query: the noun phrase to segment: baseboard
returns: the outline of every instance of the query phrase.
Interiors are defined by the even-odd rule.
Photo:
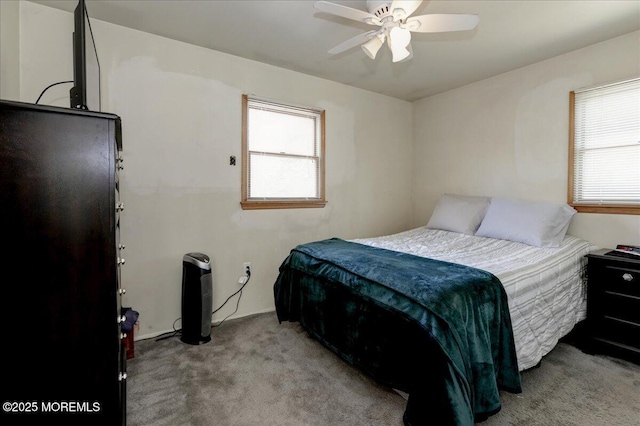
[[[175,331],[172,329],[151,333],[146,334],[138,336],[136,334],[134,337],[134,341],[139,341],[153,338]],[[262,310],[229,317],[226,321],[233,320],[243,318],[250,316],[262,314],[270,312],[275,312],[275,306],[274,308],[270,308]],[[212,321],[212,324],[216,325],[222,322],[222,319]]]
[[[275,312],[275,308],[269,308],[267,309],[250,313],[234,316],[228,317],[230,318],[226,321],[231,320],[238,319],[256,315],[258,315],[270,312]],[[211,323],[216,325],[222,322],[222,320],[216,320]]]

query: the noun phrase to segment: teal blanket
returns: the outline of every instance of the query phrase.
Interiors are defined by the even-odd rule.
[[[426,424],[437,419],[438,424],[470,425],[500,410],[499,389],[520,393],[521,387],[506,293],[498,278],[485,271],[465,266],[349,242],[336,238],[297,246],[284,261],[273,288],[278,320],[300,321],[311,334],[346,360],[360,367],[383,383],[410,392],[404,419],[406,425]]]

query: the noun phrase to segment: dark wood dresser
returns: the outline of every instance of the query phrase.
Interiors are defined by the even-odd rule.
[[[600,352],[628,359],[636,362],[640,362],[640,258],[629,258],[606,254],[612,249],[602,249],[588,254],[587,332],[588,348],[591,352]]]
[[[118,168],[121,162],[121,121],[117,115],[14,102],[0,101],[0,222],[3,226],[1,266],[5,325],[5,339],[2,346],[6,361],[0,385],[3,407],[0,422],[4,425],[43,424],[86,425],[122,425],[126,423],[126,358],[123,345],[120,276],[121,258],[119,236],[119,212],[122,208],[119,198]]]

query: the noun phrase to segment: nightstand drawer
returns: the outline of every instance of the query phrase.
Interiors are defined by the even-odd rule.
[[[597,322],[594,331],[594,337],[608,340],[630,346],[636,348],[640,348],[640,325],[630,322],[610,317],[604,317]]]
[[[604,291],[602,301],[602,315],[617,318],[636,323],[640,326],[640,296],[634,296],[626,294],[618,293],[611,291]]]
[[[640,258],[636,259],[610,255],[610,249],[599,249],[587,255],[587,303],[588,347],[596,353],[606,353],[640,363]]]
[[[640,270],[628,268],[612,266],[606,266],[603,271],[601,285],[603,285],[606,290],[614,292],[632,295],[640,297]]]

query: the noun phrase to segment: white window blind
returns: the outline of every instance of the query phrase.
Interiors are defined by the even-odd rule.
[[[640,206],[640,77],[630,80],[575,92],[574,103],[573,143],[574,148],[573,205]]]
[[[323,198],[322,187],[323,181],[322,170],[322,111],[310,108],[288,105],[266,100],[247,97],[246,131],[246,187],[247,201],[310,200],[319,200]]]

